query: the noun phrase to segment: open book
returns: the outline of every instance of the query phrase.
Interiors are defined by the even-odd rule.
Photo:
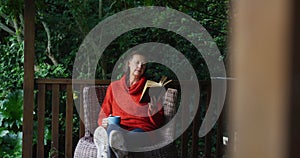
[[[156,82],[151,80],[147,80],[144,87],[141,97],[139,101],[141,103],[146,103],[150,102],[150,96],[160,97],[159,96],[163,93],[165,89],[164,86],[171,82],[173,80],[168,80],[167,82],[167,77],[165,76],[163,76],[159,82]]]

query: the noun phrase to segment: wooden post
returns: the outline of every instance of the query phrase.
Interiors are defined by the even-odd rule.
[[[251,0],[249,1],[235,1],[232,12],[233,20],[232,27],[234,31],[232,35],[232,50],[234,58],[233,72],[237,79],[233,88],[233,107],[231,133],[235,133],[230,138],[229,143],[232,144],[231,157],[236,158],[279,158],[286,157],[288,148],[287,144],[288,128],[287,124],[288,120],[289,99],[290,79],[291,36],[291,7],[294,0],[274,0],[270,1],[260,0]],[[299,87],[292,87],[299,90]]]
[[[34,0],[25,0],[24,19],[25,22],[24,27],[24,81],[23,88],[24,92],[23,115],[23,133],[22,150],[22,154],[23,158],[31,158],[32,156],[32,151],[33,129],[33,118],[34,96],[34,55],[35,51],[34,47],[35,29],[35,7]]]
[[[299,55],[300,47],[300,29],[299,31],[300,25],[300,4],[299,0],[293,0],[293,9],[292,20],[293,24],[292,29],[292,40],[291,45],[292,43],[291,68],[290,81],[288,81],[290,90],[290,98],[291,105],[288,116],[289,116],[289,121],[288,125],[290,130],[288,139],[289,141],[289,157],[292,158],[296,157],[300,157],[300,153],[299,149],[300,143],[300,135],[299,137],[300,131],[299,123],[300,121],[300,105],[299,107],[300,99],[300,53]]]

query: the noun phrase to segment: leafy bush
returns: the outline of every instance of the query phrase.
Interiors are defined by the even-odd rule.
[[[4,39],[6,43],[6,44],[0,42],[0,75],[0,81],[1,79],[0,86],[0,100],[2,100],[12,91],[14,91],[22,88],[24,72],[23,64],[24,62],[24,57],[23,53],[24,49],[24,42],[20,43],[18,42],[16,37],[15,36],[11,36]]]
[[[0,102],[0,147],[0,157],[7,157],[5,158],[12,157],[21,157],[22,143],[22,123],[23,101],[23,92],[22,90],[18,90],[14,92],[9,94],[6,99]]]

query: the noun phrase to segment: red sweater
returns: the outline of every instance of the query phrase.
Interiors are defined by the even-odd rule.
[[[107,117],[111,114],[113,116],[121,116],[121,127],[125,129],[130,131],[137,128],[141,128],[145,131],[150,131],[158,128],[162,125],[163,121],[163,110],[160,103],[158,106],[160,110],[156,113],[152,115],[150,114],[149,107],[147,103],[139,103],[140,98],[147,78],[143,77],[140,80],[140,81],[134,84],[127,88],[125,76],[123,76],[120,80],[112,82],[109,86],[107,90],[105,98],[100,111],[98,121],[98,125],[101,126],[102,124],[102,119]]]

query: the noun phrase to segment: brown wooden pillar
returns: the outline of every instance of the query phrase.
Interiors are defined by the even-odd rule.
[[[233,74],[237,79],[233,88],[232,111],[232,122],[231,131],[232,135],[229,141],[231,145],[231,157],[236,158],[280,158],[287,157],[289,148],[288,134],[289,132],[288,123],[290,119],[289,115],[291,90],[291,70],[295,68],[291,63],[292,54],[293,50],[291,48],[293,31],[292,26],[294,23],[292,19],[292,7],[296,0],[274,0],[270,1],[264,0],[236,0],[233,7],[232,14],[234,18],[232,22],[233,33],[231,37],[233,58]],[[298,123],[299,125],[299,114],[298,117]],[[293,157],[299,157],[299,153],[298,155]],[[298,66],[300,61],[298,59]],[[298,93],[298,100],[300,98]]]
[[[24,96],[23,123],[23,130],[22,153],[22,157],[25,158],[31,158],[32,156],[32,152],[33,130],[33,118],[34,96],[34,57],[35,51],[34,47],[35,29],[35,7],[34,0],[25,0],[24,19],[25,24],[24,25],[24,81],[23,88],[24,92]]]

